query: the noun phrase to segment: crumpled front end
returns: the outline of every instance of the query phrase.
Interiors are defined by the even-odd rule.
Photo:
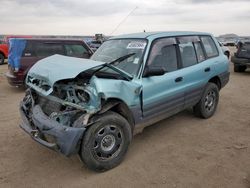
[[[56,83],[53,87],[53,92],[47,96],[42,94],[46,92],[40,92],[40,90],[46,90],[40,83],[42,81],[37,77],[29,85],[34,86],[27,90],[26,95],[20,105],[20,112],[22,119],[21,128],[31,136],[34,140],[47,147],[58,151],[67,156],[78,152],[80,147],[81,140],[87,125],[89,125],[89,120],[90,116],[100,110],[101,102],[94,88],[90,87],[87,83],[88,79],[84,82],[81,78],[81,81],[76,79],[74,81],[70,80],[63,80]]]
[[[82,126],[70,126],[66,123],[66,117],[63,123],[58,120],[60,119],[55,118],[43,111],[42,107],[44,108],[38,100],[37,96],[30,90],[28,90],[24,99],[20,104],[20,112],[22,120],[20,127],[31,136],[34,140],[43,145],[51,149],[58,151],[67,156],[79,152],[80,142],[84,132],[87,129]],[[65,113],[65,117],[67,116]]]

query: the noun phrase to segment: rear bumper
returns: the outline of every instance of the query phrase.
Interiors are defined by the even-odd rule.
[[[10,73],[11,72],[6,72],[5,75],[7,79],[9,84],[12,86],[23,86],[24,84],[24,82],[23,79],[24,81],[23,77],[25,76],[16,76]]]
[[[239,65],[241,65],[250,66],[250,59],[242,58],[240,58],[233,56],[231,58],[232,63]]]
[[[53,150],[59,151],[61,153],[67,156],[69,156],[79,151],[80,142],[83,134],[86,128],[80,127],[82,128],[77,128],[65,126],[61,124],[54,120],[52,120],[47,116],[45,115],[39,105],[35,105],[32,109],[30,113],[32,115],[27,115],[25,108],[24,102],[21,102],[20,107],[20,113],[22,120],[20,127],[27,133],[37,142]]]

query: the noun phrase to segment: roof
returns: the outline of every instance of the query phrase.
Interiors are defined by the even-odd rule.
[[[164,31],[160,32],[145,32],[129,34],[121,35],[113,37],[111,39],[128,38],[139,38],[143,39],[152,38],[167,37],[183,35],[211,35],[208,33],[202,32],[186,31],[169,31],[163,32]]]
[[[35,41],[48,41],[46,42],[52,41],[50,42],[56,41],[54,42],[59,41],[57,42],[64,41],[78,41],[83,42],[83,40],[79,39],[72,39],[58,38],[10,38],[10,40],[20,40]]]

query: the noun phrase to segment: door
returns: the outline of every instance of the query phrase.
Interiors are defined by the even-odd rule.
[[[159,39],[153,42],[149,57],[145,68],[156,67],[161,67],[165,70],[165,74],[159,76],[155,76],[143,77],[142,80],[143,90],[142,94],[143,112],[143,117],[147,119],[148,118],[158,117],[162,115],[166,117],[176,113],[182,110],[184,106],[184,88],[182,82],[182,70],[179,69],[176,42],[175,38],[165,38]]]
[[[181,58],[181,63],[183,79],[183,83],[186,89],[185,92],[185,106],[183,107],[187,108],[194,105],[199,102],[200,99],[203,93],[205,87],[209,79],[210,78],[214,68],[212,64],[213,59],[208,59],[207,53],[205,53],[202,42],[202,37],[200,40],[200,37],[196,36],[193,36],[189,37],[178,37],[180,56]]]

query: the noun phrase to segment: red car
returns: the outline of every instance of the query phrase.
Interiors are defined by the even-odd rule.
[[[5,60],[8,56],[8,47],[7,43],[3,40],[1,41],[0,39],[0,65],[4,63],[4,58]]]

